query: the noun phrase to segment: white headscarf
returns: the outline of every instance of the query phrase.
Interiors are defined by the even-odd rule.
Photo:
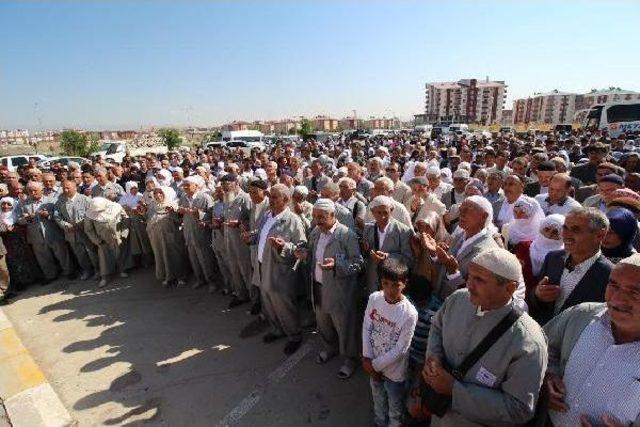
[[[539,274],[546,255],[551,251],[564,249],[564,244],[562,238],[558,240],[550,239],[541,234],[543,229],[549,227],[557,229],[560,233],[560,237],[565,219],[564,215],[556,214],[552,214],[543,219],[539,227],[539,233],[533,241],[530,247],[530,257],[532,265],[532,272],[535,277]]]
[[[516,219],[514,213],[514,219],[510,221],[508,228],[509,243],[514,245],[523,241],[533,241],[540,233],[540,225],[545,217],[543,212],[537,200],[527,196],[521,196],[514,205],[514,208],[520,208],[525,210],[527,214],[527,218],[520,219]]]
[[[136,207],[143,198],[143,194],[139,192],[135,195],[130,192],[132,188],[138,188],[138,184],[133,181],[128,181],[125,185],[126,190],[125,194],[121,196],[118,202],[121,205],[132,209]]]
[[[12,210],[8,212],[0,212],[0,222],[7,226],[11,226],[16,222],[17,218],[16,201],[11,197],[4,197],[0,199],[0,203],[11,203]]]
[[[486,198],[482,196],[474,195],[465,198],[463,203],[466,202],[470,202],[480,207],[483,211],[487,213],[487,217],[485,221],[485,227],[488,231],[490,235],[496,234],[497,230],[493,223],[493,209],[492,205]]]
[[[443,182],[450,184],[453,182],[451,169],[447,167],[440,169],[440,175]]]
[[[158,180],[161,185],[170,186],[173,182],[173,177],[171,172],[165,169],[162,169],[157,172],[157,175],[160,175],[161,178],[159,179]]]
[[[122,206],[105,198],[97,197],[91,200],[89,207],[86,212],[86,217],[97,222],[110,222],[119,218],[124,212]]]

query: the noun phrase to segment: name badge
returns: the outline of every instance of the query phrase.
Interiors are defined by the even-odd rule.
[[[497,377],[485,368],[481,366],[476,375],[476,380],[480,382],[480,383],[489,387],[493,387],[496,381]]]

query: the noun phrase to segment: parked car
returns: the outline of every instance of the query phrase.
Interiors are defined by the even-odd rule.
[[[38,162],[47,159],[47,157],[43,155],[34,154],[32,155],[24,155],[8,156],[0,158],[0,164],[7,167],[10,172],[16,171],[18,167],[28,164],[30,159],[34,159]]]
[[[54,156],[56,157],[51,157],[44,160],[38,162],[38,167],[48,169],[52,166],[57,163],[66,166],[71,162],[75,162],[81,165],[87,162],[87,159],[82,157],[62,156]]]
[[[243,152],[245,156],[250,156],[252,150],[257,149],[260,151],[264,151],[266,146],[261,142],[252,142],[240,140],[232,140],[225,143],[227,144],[224,146],[231,151],[235,151],[239,149]]]

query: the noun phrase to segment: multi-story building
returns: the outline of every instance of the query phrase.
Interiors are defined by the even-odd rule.
[[[537,123],[558,124],[571,123],[576,109],[576,102],[578,95],[574,93],[570,93],[554,90],[548,93],[539,93],[529,98],[515,100],[513,106],[513,123]]]
[[[430,123],[450,122],[490,124],[501,122],[505,99],[507,90],[507,86],[504,81],[491,81],[487,79],[483,81],[475,79],[465,79],[454,82],[445,82],[427,83],[425,93],[426,97],[425,110],[426,120]]]
[[[613,87],[605,90],[593,90],[585,94],[568,93],[555,90],[548,93],[536,94],[532,97],[515,100],[513,104],[513,124],[537,123],[558,124],[570,123],[577,120],[576,118],[583,116],[590,107],[596,104],[611,102],[640,100],[640,93]]]
[[[611,88],[600,90],[593,89],[589,92],[579,96],[576,102],[576,110],[582,110],[587,109],[596,104],[600,104],[609,102],[632,101],[640,101],[640,93],[628,90],[625,90],[618,87],[609,87]]]
[[[364,122],[364,127],[370,129],[392,129],[400,127],[400,120],[397,118],[377,118],[371,117]]]
[[[315,129],[318,131],[332,132],[337,130],[339,123],[337,119],[332,118],[325,116],[320,115],[315,117],[311,120],[313,124]]]
[[[253,126],[252,123],[251,123],[244,121],[234,121],[232,122],[221,126],[221,130],[226,131],[241,131],[248,130]]]

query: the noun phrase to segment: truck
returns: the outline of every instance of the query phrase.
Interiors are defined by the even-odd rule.
[[[127,141],[103,141],[103,143],[98,151],[91,153],[91,156],[100,156],[106,160],[110,160],[121,163],[126,155],[135,156],[140,156],[148,154],[146,153],[161,154],[165,154],[168,152],[168,148],[163,145],[148,147],[144,146],[140,147],[131,147]]]
[[[624,133],[640,133],[640,101],[617,102],[598,104],[591,107],[584,120],[583,127],[588,130],[607,130],[609,136],[616,138]]]

